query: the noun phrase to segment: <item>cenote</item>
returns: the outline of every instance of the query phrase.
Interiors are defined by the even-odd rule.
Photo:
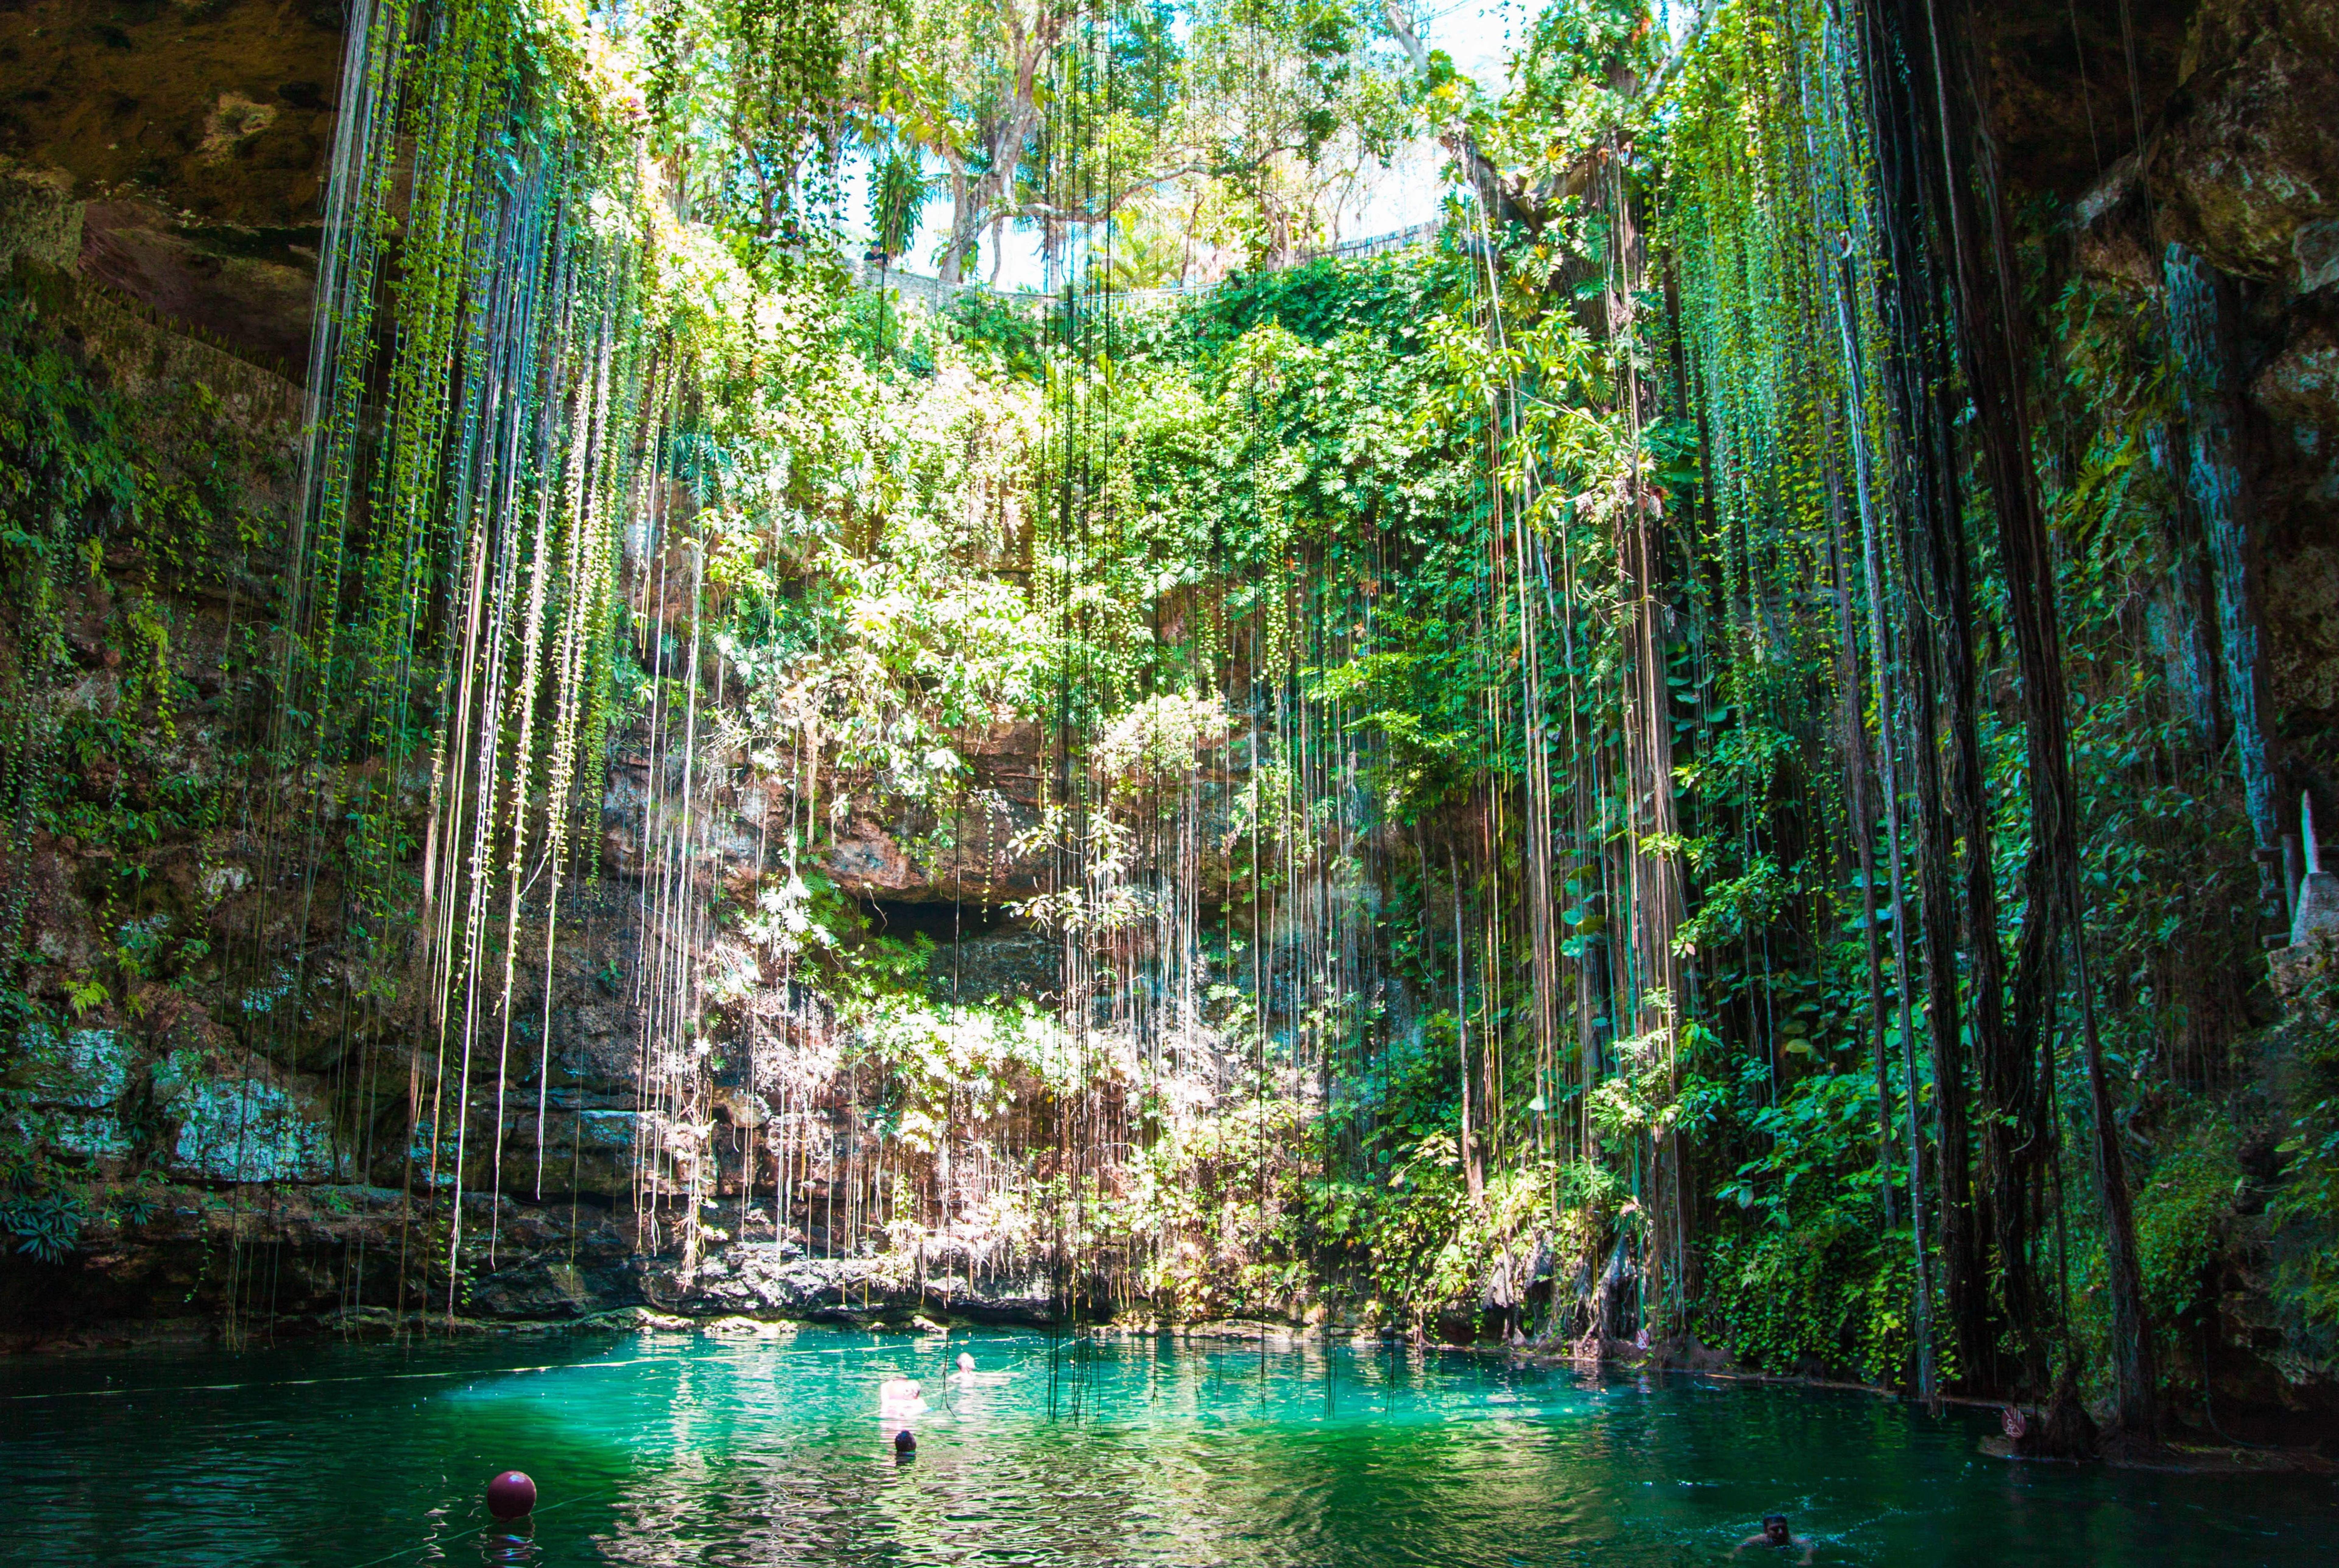
[[[121,1563],[2296,1563],[2339,1527],[2339,0],[0,0],[0,1558]]]
[[[1978,1451],[1994,1413],[1956,1412],[1936,1420],[1870,1394],[1728,1384],[1683,1374],[1604,1378],[1390,1347],[994,1334],[908,1336],[810,1327],[782,1337],[656,1335],[515,1340],[407,1350],[380,1346],[76,1356],[50,1366],[7,1366],[0,1493],[19,1560],[194,1564],[590,1563],[1032,1564],[1679,1564],[1722,1562],[1764,1513],[1784,1511],[1829,1563],[1983,1564],[2302,1564],[2325,1561],[2339,1498],[2329,1478],[2198,1476],[2013,1462]],[[914,1458],[898,1463],[876,1405],[882,1379],[915,1376],[932,1395]],[[538,1480],[541,1500],[521,1533],[492,1524],[479,1498],[486,1476],[519,1464]],[[974,1375],[951,1376],[961,1351],[976,1356]]]

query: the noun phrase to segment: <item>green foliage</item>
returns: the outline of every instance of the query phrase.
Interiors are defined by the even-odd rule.
[[[2240,1225],[2235,1206],[2246,1185],[2238,1162],[2236,1131],[2216,1108],[2197,1105],[2174,1118],[2148,1170],[2140,1172],[2134,1198],[2135,1223],[2145,1301],[2165,1374],[2197,1363],[2205,1331],[2216,1332],[2216,1272]],[[2087,1349],[2089,1366],[2107,1366],[2112,1344],[2107,1262],[2099,1233],[2077,1236],[2070,1276],[2073,1328]],[[2313,1311],[2303,1290],[2290,1303],[2294,1310]],[[2304,1276],[2294,1274],[2286,1283],[2301,1285]]]
[[[844,334],[865,360],[873,364],[891,363],[911,377],[929,377],[936,371],[939,348],[937,325],[926,312],[904,308],[898,296],[887,291],[872,291],[855,294],[845,303]]]
[[[2267,1206],[2267,1218],[2275,1226],[2280,1298],[2320,1358],[2328,1363],[2339,1357],[2339,959],[2326,942],[2318,946],[2291,1016],[2275,1033],[2271,1048],[2293,1062],[2287,1109],[2289,1120],[2279,1148],[2286,1161],[2284,1181]]]
[[[76,1016],[110,1004],[134,1017],[148,981],[190,985],[212,950],[199,915],[168,883],[149,881],[153,853],[198,840],[220,822],[244,715],[217,713],[198,751],[180,731],[179,715],[194,699],[177,643],[192,596],[252,594],[252,562],[274,544],[267,510],[280,463],[201,383],[160,386],[133,398],[113,392],[35,307],[44,280],[26,262],[0,285],[0,587],[8,635],[0,660],[0,721],[8,734],[4,786],[15,831],[10,861],[24,867],[35,832],[65,841],[104,868],[81,887],[107,941],[94,968],[52,978],[61,1001]],[[31,888],[23,871],[6,879],[9,902],[0,925],[12,975],[44,958],[19,949]],[[246,667],[248,631],[232,626],[218,660],[231,679]]]
[[[1798,1223],[1793,1229],[1723,1230],[1709,1243],[1702,1261],[1702,1288],[1697,1326],[1701,1336],[1751,1366],[1789,1375],[1816,1369],[1881,1385],[1905,1382],[1913,1353],[1910,1251],[1904,1233],[1887,1232],[1856,1212],[1836,1209]]]
[[[648,8],[641,35],[646,46],[646,99],[656,146],[679,168],[683,200],[717,222],[748,263],[774,281],[801,271],[801,246],[816,232],[821,212],[835,199],[840,153],[834,122],[854,88],[853,38],[845,6],[831,0],[659,0]],[[908,207],[896,182],[892,217],[899,223]],[[884,67],[878,54],[860,62],[873,74]]]
[[[2165,1336],[2180,1341],[2193,1315],[2203,1306],[2213,1285],[2211,1267],[2227,1242],[2235,1200],[2245,1183],[2235,1153],[2240,1141],[2234,1129],[2215,1110],[2205,1110],[2189,1119],[2191,1126],[2171,1130],[2156,1162],[2141,1180],[2136,1199],[2137,1234],[2147,1308]]]
[[[26,1174],[24,1167],[0,1173],[0,1228],[17,1243],[15,1250],[46,1263],[60,1263],[76,1250],[84,1216],[81,1196],[73,1190],[57,1188]]]
[[[1765,1226],[1791,1229],[1807,1218],[1861,1215],[1880,1218],[1880,1175],[1875,1159],[1878,1122],[1874,1078],[1857,1071],[1835,1071],[1801,1079],[1775,1104],[1760,1107],[1746,1119],[1762,1140],[1762,1153],[1740,1167],[1734,1179],[1718,1188],[1716,1198],[1762,1216]]]
[[[1043,315],[1036,301],[1030,303],[1006,299],[985,291],[966,291],[952,297],[943,317],[944,328],[974,364],[991,378],[1007,378],[1036,384],[1044,380]]]

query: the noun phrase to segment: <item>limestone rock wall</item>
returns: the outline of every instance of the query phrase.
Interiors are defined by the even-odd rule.
[[[2007,10],[1994,25],[1998,130],[2012,200],[2053,199],[2069,210],[2074,265],[2152,310],[2159,308],[2163,250],[2173,242],[2193,251],[2236,287],[2246,409],[2242,449],[2253,545],[2259,558],[2272,693],[2290,767],[2289,791],[2310,786],[2339,804],[2339,775],[2328,753],[2339,719],[2339,4],[2332,0],[2203,0],[2197,5],[2136,5],[2127,35],[2110,9],[2074,8],[2067,16]],[[2138,68],[2133,84],[2127,71],[2130,40]]]
[[[135,0],[125,5],[90,0],[26,0],[0,12],[0,155],[28,170],[64,177],[68,199],[84,206],[77,256],[84,275],[297,380],[305,362],[314,273],[341,66],[343,12],[332,0]]]

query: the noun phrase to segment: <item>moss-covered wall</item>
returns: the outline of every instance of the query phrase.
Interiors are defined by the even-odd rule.
[[[2264,607],[2273,695],[2296,787],[2334,788],[2339,779],[2325,754],[2339,720],[2339,453],[2329,433],[2339,429],[2339,5],[2330,0],[2167,0],[2123,8],[2108,5],[1999,9],[1992,26],[1996,125],[2010,200],[2066,210],[2078,270],[2157,311],[2164,247],[2180,242],[2234,281],[2245,319],[2241,334],[2248,419],[2244,450],[2253,528],[2265,569]]]

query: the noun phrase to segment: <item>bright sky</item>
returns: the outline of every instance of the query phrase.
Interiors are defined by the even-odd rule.
[[[1500,95],[1505,87],[1508,56],[1518,48],[1541,0],[1417,0],[1417,25],[1427,47],[1445,50],[1458,69],[1474,79],[1489,96]],[[1345,238],[1364,238],[1408,227],[1435,218],[1443,197],[1441,172],[1446,160],[1443,151],[1423,137],[1387,173]]]
[[[1507,56],[1520,43],[1542,0],[1416,0],[1422,36],[1430,48],[1446,50],[1456,64],[1491,94],[1501,92]],[[1360,209],[1342,214],[1341,239],[1362,238],[1402,229],[1435,217],[1440,202],[1443,153],[1426,139],[1403,152],[1392,168],[1380,173]],[[1044,285],[1039,232],[1009,231],[999,283],[1005,289]],[[946,235],[950,212],[946,196],[930,202],[923,213],[920,233],[903,269],[930,275],[935,271],[933,257]],[[864,168],[855,164],[845,179],[845,212],[858,233],[865,233],[867,202]],[[988,279],[992,260],[987,253],[980,259],[975,274]]]

